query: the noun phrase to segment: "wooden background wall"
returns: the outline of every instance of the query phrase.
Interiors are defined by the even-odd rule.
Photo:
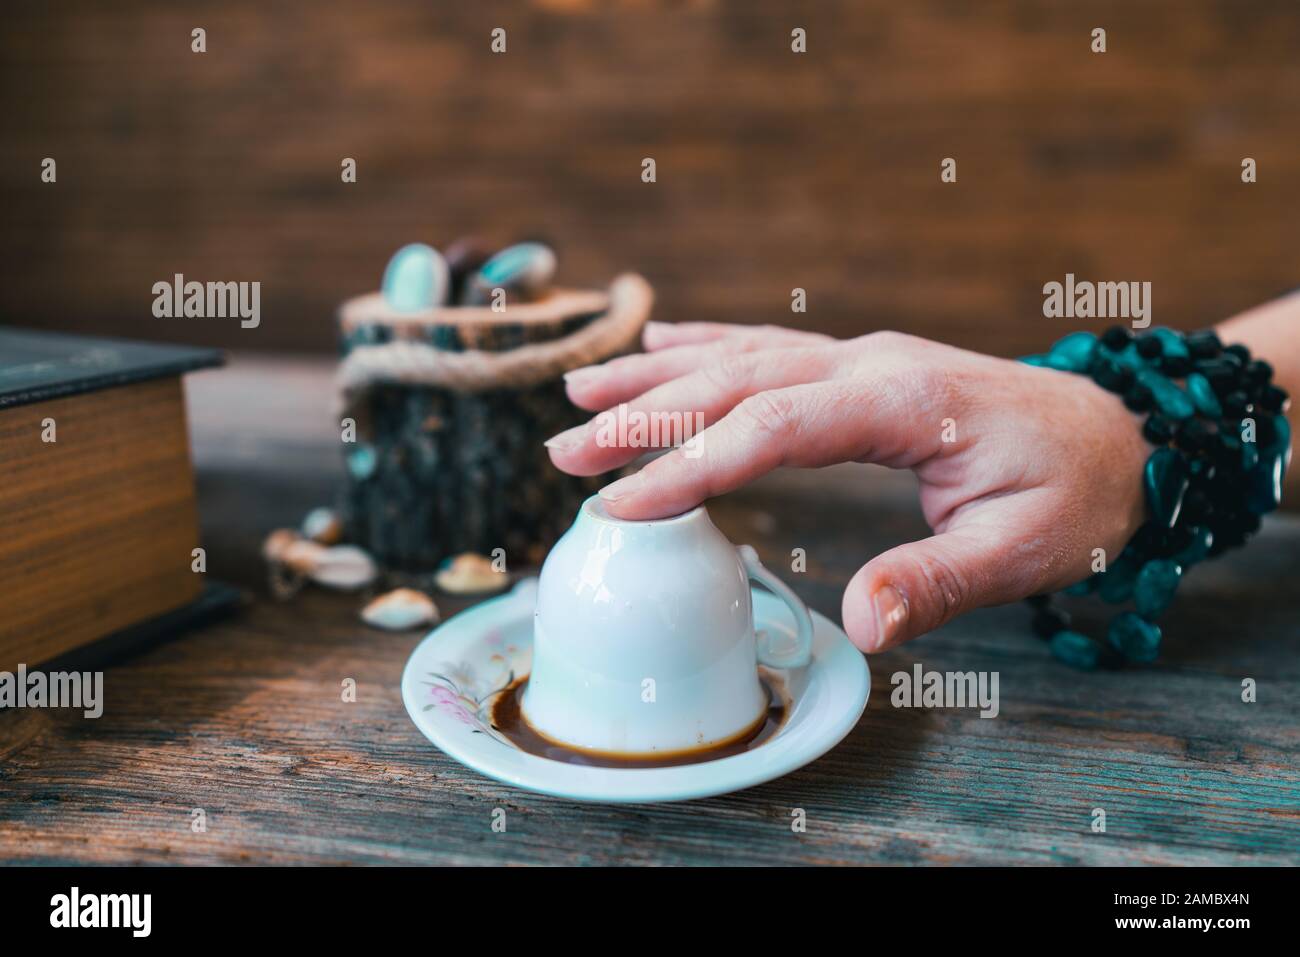
[[[341,298],[376,287],[387,256],[404,241],[442,242],[471,229],[496,239],[543,234],[559,246],[566,280],[596,283],[627,267],[644,271],[661,291],[660,318],[795,323],[847,336],[886,325],[1004,354],[1035,350],[1066,324],[1041,317],[1042,284],[1072,271],[1081,278],[1153,281],[1156,322],[1196,326],[1300,284],[1300,5],[1291,0],[992,1],[722,0],[715,2],[477,2],[297,0],[66,0],[8,7],[0,31],[0,205],[0,321],[258,349],[333,349],[332,311]],[[233,321],[153,319],[151,285],[178,272],[197,280],[261,280],[261,328],[241,331]],[[343,186],[338,173],[342,156],[359,160],[359,183]],[[789,313],[791,287],[808,288],[808,314]],[[939,183],[942,157],[958,159],[958,184]],[[489,53],[492,27],[508,28],[508,53]],[[791,27],[808,30],[808,54],[789,52]],[[58,185],[39,183],[40,161],[57,158]],[[1259,183],[1240,183],[1242,157],[1258,159]],[[1106,27],[1110,52],[1093,55],[1089,32]],[[190,29],[207,29],[208,53],[190,53]],[[642,157],[657,159],[658,183],[640,182]]]

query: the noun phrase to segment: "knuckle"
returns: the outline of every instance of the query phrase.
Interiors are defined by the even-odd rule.
[[[930,555],[919,563],[924,587],[930,600],[930,604],[937,614],[935,622],[928,627],[935,627],[947,621],[968,607],[972,593],[972,587],[968,576],[962,573],[948,560],[941,556]]]
[[[760,392],[746,398],[735,408],[743,428],[755,438],[779,439],[788,436],[795,424],[795,412],[792,401],[786,396],[773,392]]]

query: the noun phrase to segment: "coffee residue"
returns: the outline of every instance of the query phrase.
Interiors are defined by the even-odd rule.
[[[764,716],[752,729],[731,740],[690,750],[655,755],[589,751],[569,747],[542,737],[524,718],[521,706],[522,696],[527,684],[527,676],[518,679],[498,695],[491,711],[493,727],[523,751],[542,757],[571,764],[611,768],[663,768],[703,763],[753,750],[774,736],[784,722],[789,710],[787,700],[778,678],[763,673],[761,683],[769,702]]]

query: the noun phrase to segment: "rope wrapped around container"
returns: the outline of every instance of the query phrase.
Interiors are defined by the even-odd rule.
[[[568,525],[583,500],[613,476],[573,477],[553,468],[542,442],[588,417],[568,401],[561,376],[567,371],[635,350],[653,302],[653,290],[641,276],[625,273],[604,292],[555,289],[536,302],[511,304],[500,312],[487,307],[440,307],[405,313],[391,310],[378,292],[344,302],[339,317],[343,351],[338,377],[341,417],[355,419],[357,442],[344,444],[348,478],[342,506],[347,537],[390,568],[424,572],[452,555],[468,551],[487,555],[504,548],[508,564],[536,564]]]

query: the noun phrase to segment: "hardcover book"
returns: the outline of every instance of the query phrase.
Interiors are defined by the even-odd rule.
[[[5,328],[0,328],[0,671],[39,664],[200,603],[206,576],[193,570],[199,530],[181,374],[222,363],[219,351]]]

